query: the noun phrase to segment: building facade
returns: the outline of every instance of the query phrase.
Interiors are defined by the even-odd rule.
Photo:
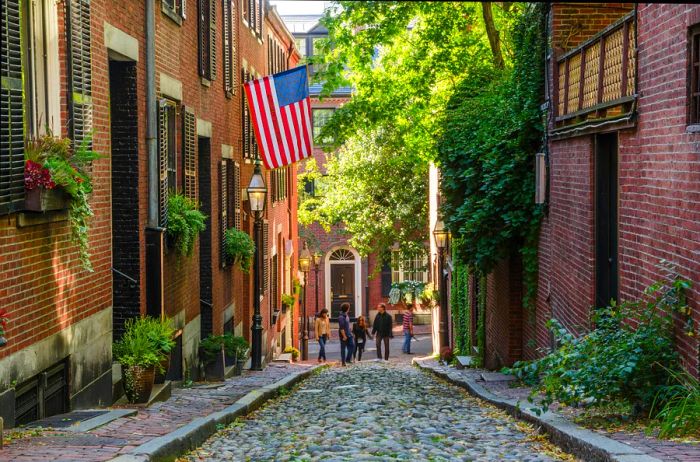
[[[271,7],[263,0],[201,1],[165,0],[149,3],[70,0],[63,2],[2,0],[2,23],[0,179],[0,276],[5,282],[0,292],[0,305],[9,315],[5,346],[0,347],[0,413],[9,427],[70,409],[112,404],[112,341],[122,334],[125,320],[143,315],[171,317],[177,329],[176,347],[167,377],[174,380],[199,377],[199,341],[207,335],[234,332],[250,340],[254,280],[224,258],[222,237],[229,227],[252,234],[253,222],[247,207],[245,189],[251,177],[257,153],[241,85],[245,80],[296,65],[299,58],[290,35]],[[89,135],[93,149],[103,156],[87,167],[95,187],[88,201],[94,212],[88,233],[93,272],[82,267],[71,234],[68,205],[46,212],[27,212],[24,184],[24,145],[49,131],[78,144]],[[264,172],[270,192],[264,218],[263,275],[263,301],[264,355],[267,360],[296,333],[294,321],[281,319],[275,297],[290,287],[297,263],[295,170]],[[194,200],[208,218],[191,255],[181,255],[167,236],[169,203],[176,194]]]

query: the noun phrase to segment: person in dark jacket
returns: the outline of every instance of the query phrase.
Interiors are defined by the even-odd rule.
[[[355,348],[353,352],[353,358],[355,358],[359,361],[361,361],[362,354],[365,348],[368,335],[371,336],[366,322],[364,316],[360,315],[357,319],[357,321],[353,324],[353,328],[352,332],[354,337],[355,343]]]
[[[353,336],[351,330],[349,315],[348,314],[350,307],[349,303],[342,303],[340,308],[341,312],[338,318],[339,335],[340,339],[341,353],[341,361],[344,367],[348,363],[352,363],[354,347]]]
[[[388,361],[389,355],[389,346],[390,338],[393,337],[392,330],[393,325],[391,315],[386,312],[386,307],[384,303],[380,303],[377,307],[378,312],[373,323],[372,334],[375,335],[377,352],[377,357],[382,360],[382,350],[381,345],[384,344],[384,359]]]

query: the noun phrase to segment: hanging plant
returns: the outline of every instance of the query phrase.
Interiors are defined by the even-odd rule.
[[[174,194],[169,197],[168,204],[168,219],[167,234],[170,239],[172,239],[179,254],[184,256],[188,256],[192,255],[196,239],[201,232],[206,228],[205,221],[207,216],[198,210],[197,204],[192,200],[180,194]]]
[[[244,273],[249,273],[251,264],[255,251],[255,245],[251,237],[246,233],[235,228],[230,228],[225,231],[224,236],[224,252],[227,259],[230,263],[237,264]]]
[[[423,296],[426,285],[426,283],[415,281],[407,280],[405,281],[392,283],[391,289],[389,295],[389,303],[395,305],[401,300],[408,304],[412,304],[421,301]]]
[[[56,210],[65,208],[65,200],[68,200],[69,217],[71,229],[71,241],[78,246],[80,260],[85,270],[94,271],[90,259],[88,240],[89,220],[94,214],[88,202],[89,195],[93,192],[92,180],[87,168],[93,160],[104,157],[91,149],[91,136],[87,136],[80,145],[71,150],[71,139],[54,137],[47,129],[47,134],[39,138],[27,141],[25,149],[25,167],[24,182],[26,197],[25,205],[28,210],[37,211]]]
[[[0,310],[0,347],[6,345],[7,341],[4,336],[5,336],[5,331],[9,317],[9,316],[5,310],[1,309]]]

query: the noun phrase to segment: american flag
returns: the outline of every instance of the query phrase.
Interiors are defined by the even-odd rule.
[[[301,66],[296,68],[248,82],[244,86],[256,138],[262,154],[262,160],[268,169],[282,167],[301,160],[310,156],[313,148],[311,110],[306,66]]]

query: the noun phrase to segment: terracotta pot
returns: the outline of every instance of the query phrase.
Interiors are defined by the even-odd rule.
[[[62,189],[58,188],[49,190],[40,187],[30,190],[25,190],[25,200],[24,209],[28,211],[41,212],[56,210],[62,210],[68,208],[68,197]]]
[[[160,368],[156,368],[155,373],[155,379],[154,384],[160,384],[164,383],[167,373],[169,369],[171,359],[171,355],[169,352],[161,361]]]
[[[144,403],[148,402],[154,383],[155,375],[155,366],[146,367],[138,366],[124,367],[123,380],[124,378],[124,389],[128,400],[132,403]]]

